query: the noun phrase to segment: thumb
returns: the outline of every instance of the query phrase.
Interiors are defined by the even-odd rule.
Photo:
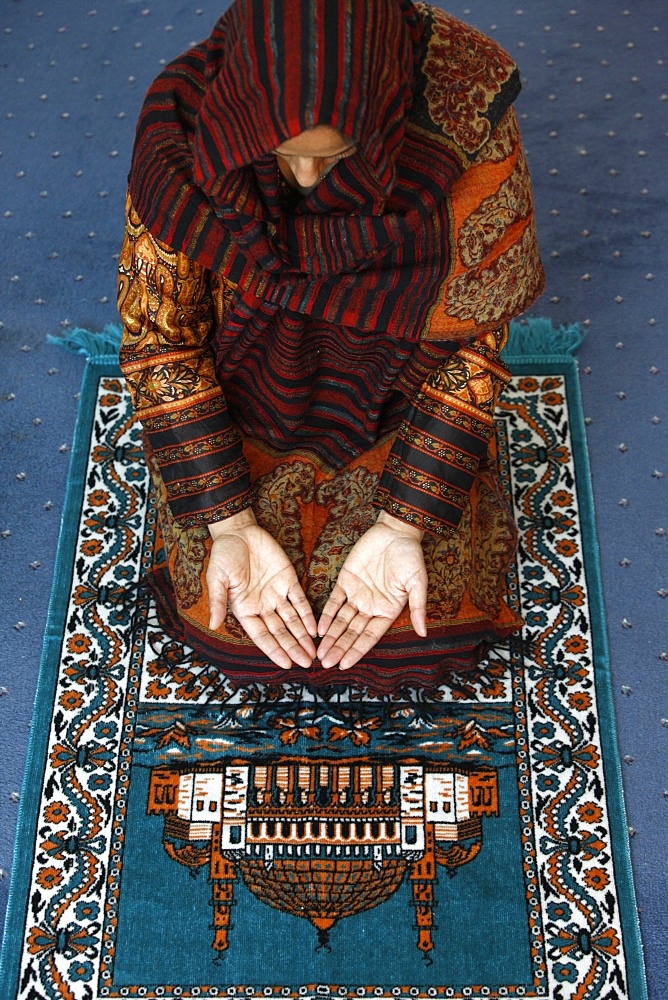
[[[427,582],[426,572],[423,574],[418,574],[413,580],[408,592],[408,601],[411,620],[413,627],[418,635],[426,637],[427,633],[426,624]]]
[[[228,594],[228,585],[218,579],[209,589],[209,609],[210,615],[209,628],[212,632],[218,630],[224,622],[227,614]]]

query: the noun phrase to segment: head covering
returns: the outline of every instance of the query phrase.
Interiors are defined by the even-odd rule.
[[[380,331],[413,343],[424,334],[430,310],[438,300],[452,263],[448,193],[478,152],[470,142],[472,115],[479,146],[483,145],[519,90],[517,69],[507,55],[489,40],[475,70],[484,75],[466,92],[471,66],[450,81],[446,60],[475,58],[475,50],[447,41],[458,23],[426,5],[394,0],[235,0],[217,23],[209,39],[170,64],[149,91],[139,123],[130,178],[130,196],[138,215],[153,235],[208,268],[223,273],[236,290],[236,300],[225,321],[228,332],[244,326],[244,317],[283,311],[361,330]],[[340,160],[308,196],[287,206],[272,149],[314,125],[329,125],[359,145],[356,154]],[[445,40],[444,82],[456,89],[446,99],[449,115],[435,118],[428,93],[427,63],[442,65],[432,39]],[[456,134],[461,119],[466,143],[461,145]]]
[[[196,181],[211,194],[223,174],[261,158],[285,141],[316,125],[328,125],[358,143],[381,189],[389,191],[396,179],[395,166],[412,98],[417,48],[423,27],[412,4],[398,0],[358,0],[354,3],[290,0],[237,0],[217,23],[207,45],[205,71],[206,90],[199,113],[195,143]]]

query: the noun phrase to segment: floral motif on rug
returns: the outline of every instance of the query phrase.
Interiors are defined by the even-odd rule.
[[[18,919],[16,1000],[89,1000],[106,997],[543,997],[555,1000],[628,998],[625,938],[630,897],[616,804],[609,811],[609,777],[604,771],[600,686],[595,672],[598,596],[591,588],[579,493],[569,422],[566,376],[548,372],[514,377],[496,421],[503,476],[522,536],[509,592],[527,621],[523,635],[491,653],[474,673],[455,674],[439,689],[379,697],[343,686],[317,692],[295,685],[232,687],[220,671],[166,635],[139,581],[152,556],[155,515],[137,427],[118,376],[99,374],[72,567],[73,579],[56,665],[55,691],[32,843],[23,845],[32,858],[22,919]]]

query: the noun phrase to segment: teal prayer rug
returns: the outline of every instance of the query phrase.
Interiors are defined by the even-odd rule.
[[[553,1000],[642,1000],[646,997],[615,741],[594,523],[575,363],[569,355],[510,359],[515,376],[500,405],[497,424],[503,478],[521,532],[509,593],[527,622],[522,635],[493,651],[474,673],[453,674],[441,688],[380,697],[344,686],[324,692],[297,685],[231,687],[222,673],[167,636],[139,580],[150,559],[156,519],[139,434],[115,359],[102,355],[87,362],[21,810],[0,984],[2,1000],[93,1000],[122,997],[353,998],[549,998]]]

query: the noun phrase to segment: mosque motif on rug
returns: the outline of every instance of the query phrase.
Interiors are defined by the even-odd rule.
[[[469,673],[454,674],[436,691],[407,690],[384,697],[344,686],[319,691],[297,684],[233,687],[219,670],[165,635],[150,599],[137,584],[153,556],[156,522],[139,430],[116,369],[101,360],[88,362],[89,423],[78,433],[72,486],[59,557],[59,594],[52,604],[31,760],[31,802],[24,802],[5,957],[3,996],[18,1000],[88,1000],[111,997],[541,997],[553,1000],[642,1000],[638,940],[617,771],[594,540],[582,443],[571,432],[572,364],[545,360],[516,375],[499,408],[497,431],[503,478],[520,530],[520,545],[509,583],[511,602],[525,615],[525,630]]]

